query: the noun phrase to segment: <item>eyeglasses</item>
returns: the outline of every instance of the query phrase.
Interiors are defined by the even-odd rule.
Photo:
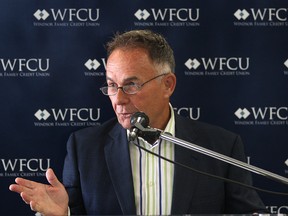
[[[158,75],[141,84],[141,85],[134,83],[128,84],[121,87],[119,87],[115,85],[101,87],[100,89],[104,95],[111,96],[116,95],[118,91],[118,89],[120,89],[125,93],[131,95],[135,94],[140,91],[142,87],[146,84],[151,81],[167,74],[169,73],[164,73],[159,75]]]

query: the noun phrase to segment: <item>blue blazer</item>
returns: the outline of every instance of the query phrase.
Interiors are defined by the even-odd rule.
[[[116,120],[112,119],[100,126],[82,129],[70,135],[67,145],[67,154],[64,165],[63,174],[63,182],[69,195],[69,203],[71,214],[106,215],[117,214],[132,215],[136,214],[135,200],[129,150],[126,131]],[[178,166],[175,167],[172,207],[171,214],[221,214],[225,213],[236,214],[260,212],[265,212],[265,207],[256,192],[250,189],[202,175]],[[176,137],[242,161],[246,160],[241,140],[239,136],[224,129],[175,115],[176,129]],[[249,172],[201,154],[175,145],[175,161],[202,171],[251,185],[251,176]]]

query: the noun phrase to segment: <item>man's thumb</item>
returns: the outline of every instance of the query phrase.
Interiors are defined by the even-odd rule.
[[[50,186],[57,187],[58,185],[58,188],[61,184],[58,179],[54,172],[51,168],[48,168],[46,172],[46,177],[47,181],[52,185]]]

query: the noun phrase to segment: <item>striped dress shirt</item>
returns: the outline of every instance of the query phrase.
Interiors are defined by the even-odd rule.
[[[167,215],[171,214],[174,170],[174,165],[139,148],[131,142],[129,143],[131,162],[133,179],[135,198],[136,209],[137,215]],[[174,160],[174,144],[164,140],[159,140],[153,146],[141,138],[137,138],[134,142],[149,150],[170,160]],[[168,132],[174,136],[175,134],[175,120],[172,106],[170,105],[171,115],[170,119],[164,131]]]

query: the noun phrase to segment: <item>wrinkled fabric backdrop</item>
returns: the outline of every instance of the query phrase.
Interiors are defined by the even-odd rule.
[[[177,88],[171,100],[172,105],[179,114],[197,120],[215,124],[240,134],[243,140],[249,163],[288,178],[288,85],[288,4],[286,0],[243,0],[239,1],[219,0],[202,1],[192,0],[176,1],[172,0],[134,1],[124,0],[120,1],[88,0],[83,1],[61,0],[2,0],[0,8],[0,98],[1,102],[0,111],[0,144],[0,171],[1,193],[0,214],[34,214],[18,195],[9,191],[8,186],[13,182],[15,177],[20,176],[46,183],[44,175],[47,167],[52,167],[60,178],[66,150],[66,142],[70,133],[81,128],[100,124],[114,116],[108,97],[102,95],[99,89],[105,82],[105,72],[106,54],[104,45],[115,33],[133,29],[151,29],[163,34],[174,49],[176,61]],[[272,213],[288,213],[287,197],[258,192]],[[287,192],[288,186],[253,174],[255,186],[269,190]]]

